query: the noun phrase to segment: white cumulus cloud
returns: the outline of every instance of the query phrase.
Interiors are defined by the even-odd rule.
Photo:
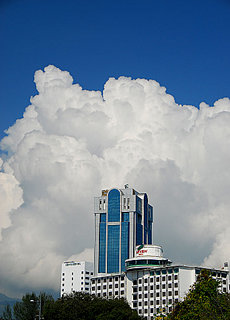
[[[93,197],[100,194],[101,189],[113,187],[122,187],[126,183],[141,192],[147,192],[155,209],[154,242],[163,245],[166,254],[171,260],[187,263],[220,266],[230,257],[229,224],[230,200],[228,194],[230,179],[228,167],[230,159],[230,100],[226,98],[216,101],[213,107],[201,102],[199,110],[193,106],[183,106],[176,104],[174,99],[157,81],[122,77],[118,79],[111,78],[106,83],[103,92],[83,90],[78,84],[73,84],[73,80],[69,73],[49,65],[44,71],[40,70],[35,73],[35,78],[38,94],[31,98],[31,104],[26,108],[22,119],[18,119],[14,125],[7,130],[7,136],[2,139],[1,147],[8,155],[1,163],[0,182],[1,196],[0,200],[1,224],[0,254],[1,258],[0,270],[2,279],[0,286],[0,292],[12,295],[19,295],[25,291],[50,288],[58,291],[61,263],[68,258],[87,259],[92,261],[92,253],[94,233]]]

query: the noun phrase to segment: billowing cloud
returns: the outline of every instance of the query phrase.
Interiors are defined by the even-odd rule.
[[[1,292],[14,296],[29,290],[52,288],[58,291],[61,263],[68,258],[72,258],[92,260],[94,233],[93,196],[99,196],[101,189],[113,187],[122,187],[126,182],[140,192],[146,191],[155,209],[154,242],[163,245],[166,255],[172,260],[190,264],[206,264],[220,267],[229,258],[230,252],[229,229],[230,217],[228,213],[230,208],[230,200],[228,193],[230,186],[230,174],[228,168],[230,160],[230,100],[226,98],[219,100],[211,107],[201,102],[199,110],[193,106],[183,106],[176,104],[174,98],[155,81],[122,77],[118,79],[111,78],[106,82],[103,93],[84,90],[77,84],[73,84],[73,80],[68,72],[64,72],[53,66],[48,66],[44,71],[40,70],[35,73],[35,78],[38,94],[31,98],[31,104],[26,109],[22,119],[18,119],[14,125],[8,129],[7,134],[1,141],[1,147],[9,156],[0,163],[2,169],[0,173],[1,193],[0,210],[1,214],[0,269],[2,279],[0,287]]]

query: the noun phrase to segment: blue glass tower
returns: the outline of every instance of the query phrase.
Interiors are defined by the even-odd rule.
[[[117,189],[103,190],[101,196],[95,198],[94,206],[95,220],[95,237],[94,260],[94,274],[96,275],[102,273],[119,273],[125,270],[125,260],[134,257],[136,246],[142,244],[152,244],[152,234],[153,212],[152,206],[148,204],[148,198],[146,193],[139,193],[126,185],[125,189]]]

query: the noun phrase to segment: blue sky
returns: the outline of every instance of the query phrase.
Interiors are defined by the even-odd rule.
[[[230,52],[230,1],[224,0],[185,1],[125,0],[108,1],[48,0],[5,0],[0,3],[1,64],[0,89],[0,137],[4,136],[4,130],[14,123],[16,119],[21,117],[25,108],[29,103],[30,96],[36,94],[33,78],[35,71],[51,64],[70,72],[73,77],[84,89],[97,90],[103,90],[104,83],[111,77],[127,76],[154,79],[167,88],[167,92],[173,95],[178,103],[198,106],[200,102],[204,101],[211,105],[217,99],[229,96]]]

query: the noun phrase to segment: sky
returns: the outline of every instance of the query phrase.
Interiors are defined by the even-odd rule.
[[[5,0],[0,3],[1,68],[0,89],[0,239],[1,273],[0,292],[15,297],[32,290],[59,290],[61,262],[68,259],[93,259],[93,197],[100,195],[101,189],[116,187],[122,188],[126,183],[140,192],[147,192],[155,209],[154,242],[163,245],[166,256],[173,261],[190,264],[200,264],[220,267],[230,256],[229,182],[230,136],[229,122],[230,118],[229,81],[230,61],[229,20],[230,2],[226,0],[195,1],[113,1]]]

